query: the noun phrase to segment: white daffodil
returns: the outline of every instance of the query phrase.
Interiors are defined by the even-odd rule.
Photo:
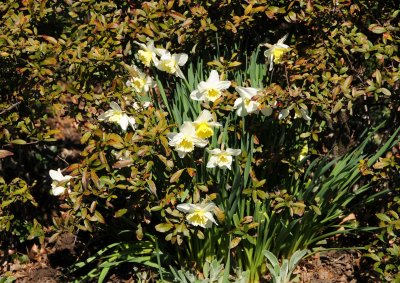
[[[218,167],[222,169],[227,169],[231,170],[231,165],[233,160],[232,156],[237,156],[241,154],[241,150],[239,149],[234,149],[228,148],[225,150],[217,149],[207,150],[211,155],[206,167],[209,168],[213,168]]]
[[[206,139],[212,136],[214,132],[213,131],[213,127],[218,127],[223,126],[219,123],[214,121],[212,114],[207,110],[203,110],[198,117],[193,123],[195,127],[196,131],[196,136],[202,139]]]
[[[202,101],[208,102],[209,101],[213,102],[222,96],[222,91],[228,89],[232,83],[229,81],[220,81],[218,73],[216,70],[212,70],[208,79],[199,83],[197,89],[191,92],[190,96],[193,100]]]
[[[177,205],[177,209],[187,214],[186,219],[191,225],[195,226],[199,226],[205,228],[210,228],[213,224],[218,225],[215,220],[213,216],[213,211],[216,206],[212,201],[207,203],[199,204],[181,204]]]
[[[170,140],[169,143],[170,146],[173,146],[178,153],[179,157],[182,158],[188,153],[194,150],[195,146],[200,147],[204,147],[208,144],[207,140],[200,138],[196,136],[196,129],[192,122],[184,122],[179,129],[181,131],[178,133],[171,133],[167,134],[168,139]]]
[[[182,66],[186,63],[188,59],[188,55],[183,53],[177,54],[172,54],[169,52],[165,50],[160,50],[162,51],[158,51],[158,53],[161,57],[155,61],[155,66],[160,70],[166,72],[170,74],[173,74],[183,79],[185,78],[180,68],[180,66]]]
[[[52,189],[51,188],[51,192],[54,196],[58,196],[64,193],[66,189],[65,185],[67,185],[68,187],[70,179],[72,179],[72,176],[66,175],[64,176],[61,171],[61,169],[56,170],[51,170],[50,169],[49,174],[53,181],[51,185]]]
[[[286,34],[285,36],[280,39],[279,39],[277,43],[272,45],[268,43],[262,44],[259,45],[261,46],[265,46],[269,48],[264,52],[264,56],[267,58],[269,66],[269,71],[272,71],[274,62],[275,63],[280,63],[283,56],[290,48],[288,45],[284,44],[284,42],[289,34]]]
[[[135,93],[147,93],[150,89],[151,88],[155,87],[155,83],[150,76],[148,76],[142,72],[137,68],[133,66],[135,72],[135,76],[131,77],[126,83],[127,86],[132,88]]]
[[[133,117],[129,117],[126,113],[124,113],[118,104],[114,102],[110,102],[110,106],[112,109],[107,111],[99,116],[98,119],[100,121],[105,121],[114,123],[118,123],[121,127],[123,131],[126,131],[129,125],[134,129],[135,129],[135,120]]]
[[[235,100],[234,104],[234,108],[237,109],[237,115],[243,117],[251,113],[256,112],[258,111],[258,107],[260,106],[259,102],[251,100],[256,95],[259,90],[255,88],[249,87],[236,87],[235,90],[239,93],[240,97]]]
[[[156,60],[156,56],[161,49],[159,49],[155,48],[153,40],[149,40],[146,44],[135,41],[133,42],[136,44],[140,46],[141,47],[141,51],[140,49],[137,54],[138,58],[144,65],[148,67],[150,66],[152,61],[155,62]]]

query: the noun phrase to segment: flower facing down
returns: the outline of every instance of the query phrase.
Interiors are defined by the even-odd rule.
[[[268,43],[262,44],[261,45],[269,48],[264,52],[264,56],[267,58],[269,66],[269,70],[270,72],[273,68],[273,64],[281,62],[281,60],[284,54],[288,51],[290,47],[284,43],[288,35],[286,34],[285,36],[280,39],[279,39],[277,43],[272,45]]]
[[[126,83],[127,86],[132,88],[135,93],[139,93],[139,94],[143,93],[147,93],[150,89],[151,88],[155,87],[155,83],[150,76],[148,76],[139,70],[138,68],[134,67],[135,72],[135,76],[132,76]]]
[[[178,133],[168,133],[167,136],[169,140],[169,145],[174,147],[177,152],[180,158],[182,158],[188,153],[194,150],[195,146],[200,147],[204,147],[208,144],[207,140],[200,138],[196,136],[196,129],[192,122],[184,122],[179,129],[181,131]]]
[[[212,114],[207,110],[203,110],[198,117],[193,123],[195,127],[196,131],[196,136],[202,139],[210,138],[213,134],[213,127],[218,127],[223,126],[219,123],[214,121]]]
[[[51,170],[50,169],[49,174],[53,181],[51,185],[52,189],[51,188],[51,192],[54,196],[58,196],[64,193],[66,189],[64,185],[68,185],[69,180],[72,179],[72,176],[66,175],[64,176],[61,171],[61,169],[56,170]]]
[[[105,121],[119,124],[123,131],[126,131],[129,125],[134,129],[135,129],[135,120],[133,117],[129,117],[126,113],[124,113],[118,104],[114,102],[111,102],[109,106],[113,109],[107,111],[99,116],[98,119],[100,121]]]
[[[134,43],[140,46],[141,48],[141,50],[139,50],[137,55],[139,60],[146,66],[148,67],[150,66],[152,61],[155,62],[157,53],[158,53],[158,49],[154,47],[154,41],[151,40],[147,42],[147,45],[139,42],[134,41]]]
[[[191,91],[190,97],[194,100],[203,101],[207,102],[209,101],[213,102],[222,96],[222,91],[227,89],[230,87],[231,83],[230,81],[220,81],[218,73],[216,70],[212,70],[209,77],[205,82],[203,81],[199,83],[197,89],[192,92]]]
[[[188,55],[183,53],[177,54],[172,54],[166,50],[159,50],[158,53],[162,56],[158,59],[156,59],[155,64],[158,69],[162,71],[166,72],[170,74],[173,74],[183,79],[185,78],[180,68],[180,66],[182,66],[186,63],[188,59]]]
[[[195,226],[199,226],[205,228],[210,228],[213,224],[218,225],[215,220],[213,216],[213,212],[216,205],[212,202],[207,202],[209,203],[197,204],[178,204],[177,209],[187,214],[186,219],[191,225]]]
[[[211,156],[207,164],[207,168],[213,168],[218,167],[222,169],[227,169],[231,170],[231,165],[233,160],[232,156],[237,156],[241,154],[241,150],[239,149],[234,149],[228,148],[225,150],[217,149],[207,150],[211,155]]]
[[[235,100],[234,104],[234,108],[237,109],[237,115],[243,117],[251,113],[256,112],[258,111],[258,107],[260,106],[259,102],[251,100],[256,95],[259,90],[255,88],[249,87],[236,87],[235,90],[239,93],[240,97]]]

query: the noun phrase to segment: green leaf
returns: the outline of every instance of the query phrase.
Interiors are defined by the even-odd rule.
[[[163,223],[156,225],[155,228],[158,232],[160,232],[164,233],[170,230],[174,227],[174,225],[170,223]]]

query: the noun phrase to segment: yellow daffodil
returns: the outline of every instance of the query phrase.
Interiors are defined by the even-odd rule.
[[[213,214],[214,210],[216,206],[212,201],[207,203],[199,204],[178,204],[177,209],[187,214],[186,219],[188,223],[194,226],[199,226],[205,228],[210,228],[213,224],[218,225],[215,220]]]
[[[61,169],[56,170],[51,170],[50,169],[49,174],[53,181],[51,185],[52,189],[51,188],[51,192],[54,196],[58,196],[64,194],[66,187],[64,187],[69,185],[68,181],[69,182],[72,178],[72,176],[66,175],[64,176],[61,171]]]
[[[145,66],[150,67],[151,63],[155,61],[156,59],[156,55],[158,54],[158,50],[160,49],[155,48],[153,40],[149,40],[146,44],[141,43],[136,41],[133,42],[141,47],[141,50],[138,51],[137,56],[138,58]]]
[[[193,100],[202,101],[208,102],[209,101],[213,102],[222,96],[222,91],[228,89],[232,83],[229,81],[220,81],[218,73],[216,70],[212,70],[208,79],[199,83],[197,89],[191,92],[190,96]]]
[[[207,150],[211,155],[206,167],[209,168],[213,168],[218,167],[222,169],[227,169],[231,170],[231,165],[233,160],[232,156],[237,156],[241,154],[241,150],[239,149],[235,149],[227,148],[226,150],[220,149],[213,149],[211,150],[207,149]]]
[[[234,108],[237,109],[237,115],[243,117],[251,113],[258,112],[258,108],[260,105],[257,101],[253,101],[252,98],[256,95],[259,90],[255,88],[249,87],[236,87],[235,90],[239,93],[240,97],[235,100],[234,104]]]
[[[180,68],[180,66],[182,66],[186,63],[188,59],[188,55],[183,53],[177,54],[172,54],[166,50],[158,50],[158,54],[161,56],[155,60],[155,66],[160,70],[179,77],[183,79],[185,78]]]
[[[290,48],[288,45],[284,44],[284,42],[286,39],[288,35],[286,34],[285,36],[280,39],[279,39],[277,43],[272,45],[268,43],[262,44],[259,45],[261,46],[265,46],[269,48],[269,49],[264,52],[264,56],[267,58],[269,66],[269,71],[272,71],[274,62],[275,63],[280,63],[283,56]]]
[[[171,133],[167,134],[168,139],[170,140],[169,143],[170,146],[173,146],[178,153],[179,157],[182,158],[188,153],[193,151],[195,147],[204,147],[208,144],[207,140],[200,138],[196,135],[196,129],[192,122],[184,122],[179,129],[181,131],[178,133]]]
[[[196,131],[196,136],[202,139],[204,139],[208,138],[212,136],[214,132],[212,127],[218,127],[223,126],[219,123],[214,121],[212,114],[207,110],[203,110],[198,117],[193,123],[195,127]]]
[[[119,124],[123,131],[126,131],[129,125],[134,129],[135,129],[135,120],[133,117],[129,117],[120,107],[117,103],[111,101],[110,106],[112,109],[107,111],[99,116],[98,119],[100,121],[105,121]]]
[[[126,83],[127,86],[132,88],[135,93],[147,93],[150,89],[151,88],[155,87],[155,83],[150,76],[148,76],[141,71],[135,66],[133,66],[133,68],[135,75],[130,78]]]

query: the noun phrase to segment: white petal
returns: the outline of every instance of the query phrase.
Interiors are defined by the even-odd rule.
[[[181,54],[176,54],[172,55],[174,56],[176,61],[179,66],[183,66],[187,61],[188,59],[188,55],[184,53],[179,53]]]
[[[259,103],[255,101],[250,101],[250,103],[245,107],[247,112],[250,114],[251,113],[253,113],[257,111],[258,109]]]
[[[51,193],[55,196],[57,196],[61,195],[65,192],[65,188],[61,186],[56,186],[51,189]]]
[[[210,111],[206,110],[203,110],[195,121],[195,122],[199,123],[203,122],[207,122],[213,119],[213,117]]]
[[[195,90],[191,92],[190,97],[192,99],[198,101],[204,101],[204,97],[205,98],[199,90]]]
[[[185,213],[188,213],[193,211],[193,206],[195,205],[191,204],[183,203],[185,204],[181,204],[177,205],[177,209]]]
[[[183,134],[193,136],[195,135],[195,125],[194,127],[193,122],[186,121],[181,125],[180,130],[180,132]]]
[[[50,170],[49,173],[50,177],[54,180],[60,182],[62,180],[63,176],[61,170],[61,169],[56,170],[58,171],[54,170]]]
[[[250,99],[254,96],[256,95],[259,90],[255,88],[249,87],[236,87],[235,89],[239,94],[242,98],[246,98]]]
[[[285,35],[281,38],[278,40],[277,44],[283,44],[283,42],[287,39],[288,35],[287,33],[286,35]]]
[[[215,149],[211,149],[211,150],[207,148],[207,152],[209,152],[211,154],[216,155],[222,152],[221,151],[221,150],[217,148]]]
[[[266,106],[261,109],[261,113],[265,116],[270,116],[272,113],[273,109],[269,106]]]
[[[213,223],[218,226],[218,225],[214,218],[212,213],[210,212],[206,212],[204,215],[205,217]],[[208,224],[207,222],[206,227],[204,228],[208,228],[212,225],[207,225]]]
[[[238,108],[240,106],[241,107],[243,103],[243,99],[240,97],[241,98],[237,98],[234,103],[234,108]]]
[[[121,112],[122,110],[119,105],[115,102],[111,102],[110,105],[110,106],[113,110]]]
[[[208,142],[209,141],[193,136],[192,138],[195,145],[195,146],[199,147],[203,147],[207,146]]]
[[[217,165],[217,156],[212,155],[209,160],[206,166],[208,168],[215,168]]]
[[[241,154],[241,150],[239,149],[235,149],[227,148],[226,151],[229,155],[233,156],[237,156]]]
[[[121,120],[120,118],[119,124],[124,132],[125,131],[126,131],[129,124],[129,119],[127,115],[125,113],[123,116],[122,114]]]
[[[215,83],[215,88],[219,90],[224,90],[229,88],[231,84],[231,81],[222,81],[218,82],[216,85]]]
[[[132,129],[135,129],[135,122],[136,124],[134,117],[128,117],[129,124],[131,125]]]
[[[211,84],[214,85],[220,81],[218,72],[216,70],[212,70],[210,73],[209,77],[206,82],[207,84]]]
[[[175,74],[176,76],[181,78],[184,79],[185,79],[185,76],[184,75],[178,66],[176,66],[176,70]]]

